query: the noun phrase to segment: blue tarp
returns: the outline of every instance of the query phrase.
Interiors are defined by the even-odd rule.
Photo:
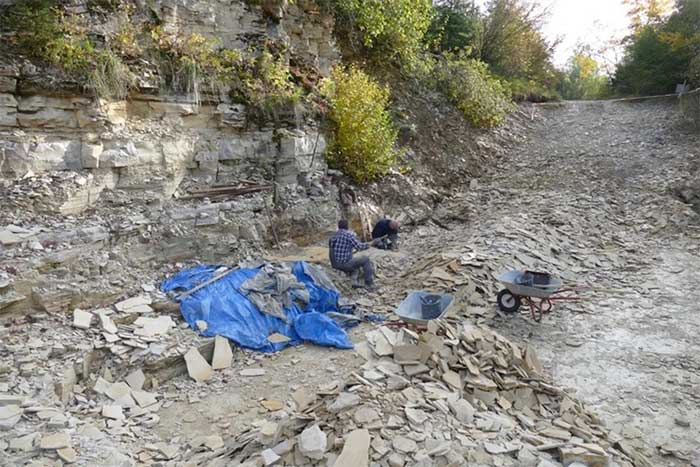
[[[219,335],[227,337],[243,347],[264,352],[276,352],[290,345],[298,345],[306,341],[320,345],[348,349],[354,347],[344,330],[324,313],[337,310],[339,294],[336,290],[329,289],[317,284],[307,272],[305,262],[295,262],[292,268],[293,275],[309,290],[310,299],[308,305],[302,310],[296,303],[284,309],[288,322],[261,312],[240,290],[241,285],[247,280],[256,276],[260,268],[239,269],[186,297],[180,301],[180,309],[184,318],[193,329],[197,329],[196,320],[206,321],[208,328],[200,334],[209,337]],[[162,292],[182,292],[190,290],[212,277],[219,266],[202,265],[179,272],[162,283],[161,288]],[[291,338],[290,342],[273,344],[267,340],[268,336],[274,333],[282,334]]]

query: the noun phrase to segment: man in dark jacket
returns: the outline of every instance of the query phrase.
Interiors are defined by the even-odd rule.
[[[373,266],[370,260],[367,256],[360,256],[353,258],[353,250],[359,251],[368,249],[372,245],[376,245],[376,242],[366,243],[360,242],[356,235],[348,229],[348,224],[347,220],[341,220],[338,224],[338,229],[335,233],[329,240],[329,258],[333,268],[352,274],[357,270],[363,269],[365,285],[369,290],[375,290],[374,281],[374,271]]]
[[[400,224],[396,221],[385,218],[378,221],[375,225],[372,232],[372,239],[381,239],[377,248],[383,249],[398,250],[398,233]]]

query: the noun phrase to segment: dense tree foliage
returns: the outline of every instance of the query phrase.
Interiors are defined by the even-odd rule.
[[[465,54],[449,54],[438,61],[436,68],[436,77],[441,89],[471,123],[474,127],[489,128],[501,124],[508,113],[513,110],[513,104],[510,97],[510,93],[500,80],[492,75],[484,62],[466,57]]]
[[[559,86],[559,91],[564,99],[573,100],[586,99],[584,100],[597,99],[607,96],[610,92],[610,85],[608,77],[604,76],[597,61],[585,50],[579,50],[571,57]]]
[[[338,19],[337,24],[339,28],[343,29],[352,44],[358,39],[362,46],[372,53],[376,58],[383,60],[387,59],[404,64],[410,63],[416,59],[423,46],[423,40],[432,18],[433,10],[430,0],[325,0],[326,6],[334,12]]]
[[[525,2],[521,0],[489,0],[483,10],[477,8],[474,1],[460,0],[448,0],[438,4],[429,36],[430,44],[435,51],[445,53],[459,50],[468,52],[472,58],[485,62],[490,66],[491,71],[509,82],[515,98],[521,100],[546,100],[556,97],[554,88],[558,80],[558,75],[551,61],[553,45],[546,40],[541,30],[546,13],[536,2]]]
[[[480,47],[483,35],[483,22],[478,8],[473,1],[457,0],[452,0],[435,6],[435,13],[426,37],[427,42],[432,51],[437,53],[469,51],[477,57],[480,53]]]
[[[614,79],[614,88],[620,94],[643,95],[660,94],[673,92],[676,84],[685,82],[693,86],[700,86],[700,0],[676,0],[670,13],[668,2],[648,0],[635,0],[629,2],[632,7],[630,14],[632,21],[632,34],[626,39],[625,56],[617,68]]]

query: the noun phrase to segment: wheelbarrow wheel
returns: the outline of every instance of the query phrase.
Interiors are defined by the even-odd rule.
[[[514,295],[507,289],[503,289],[498,293],[497,298],[497,302],[500,310],[507,313],[514,313],[520,308],[521,304],[521,300],[519,296]]]

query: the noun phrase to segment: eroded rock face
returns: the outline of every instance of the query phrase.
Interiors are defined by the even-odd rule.
[[[280,113],[274,122],[252,117],[246,105],[229,101],[228,96],[181,96],[161,94],[145,74],[140,81],[143,94],[135,93],[124,101],[105,101],[79,91],[73,84],[17,57],[12,63],[0,63],[0,180],[59,171],[113,172],[118,182],[109,188],[140,185],[146,173],[175,181],[156,194],[164,198],[170,197],[177,188],[177,181],[189,175],[230,179],[257,174],[280,186],[279,202],[308,196],[306,192],[323,195],[316,181],[325,167],[322,155],[326,139],[315,130],[317,123],[305,117],[303,108],[296,106]],[[221,3],[208,0],[159,0],[148,5],[167,31],[180,34],[199,34],[215,40],[223,47],[241,48],[267,39],[282,44],[295,60],[317,70],[320,75],[327,74],[340,57],[332,40],[333,21],[321,13],[314,1],[290,3],[285,0],[271,0],[254,7],[243,1]],[[112,27],[112,19],[95,19],[95,30]],[[97,201],[100,193],[92,191],[91,202]]]
[[[0,60],[0,234],[0,263],[9,264],[16,284],[0,291],[0,314],[20,312],[33,308],[61,311],[80,296],[74,289],[62,286],[74,274],[62,266],[75,267],[94,284],[94,277],[104,278],[106,289],[117,290],[124,284],[108,284],[107,276],[128,263],[144,268],[151,260],[163,264],[195,258],[203,262],[219,262],[222,258],[249,259],[277,237],[281,242],[324,230],[338,219],[338,196],[322,155],[327,143],[316,118],[301,104],[289,105],[272,115],[257,112],[249,105],[232,100],[227,94],[173,95],[161,89],[153,64],[134,65],[139,87],[123,100],[99,99],[68,76],[18,55],[3,54]],[[227,48],[242,48],[269,40],[283,49],[292,63],[315,77],[326,75],[340,57],[332,39],[333,21],[322,13],[314,1],[271,1],[255,7],[243,0],[158,0],[148,3],[148,10],[158,17],[166,31],[181,35],[200,34]],[[115,18],[92,16],[80,0],[66,7],[94,22],[88,26],[101,34],[120,26]],[[250,184],[267,187],[245,196],[200,195],[198,189],[246,186]],[[61,271],[46,281],[42,275],[56,267]],[[12,2],[0,0],[0,11]],[[93,259],[78,262],[80,255]],[[47,261],[26,261],[31,257]]]

